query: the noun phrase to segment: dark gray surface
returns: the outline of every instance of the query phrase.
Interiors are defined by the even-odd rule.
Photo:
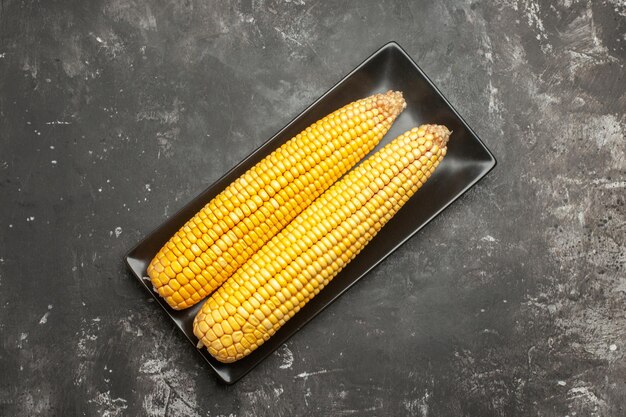
[[[626,132],[625,63],[626,6],[619,0],[588,2],[499,1],[492,3],[378,2],[251,1],[233,2],[162,1],[26,2],[3,0],[0,9],[0,408],[1,416],[146,415],[250,416],[335,415],[503,416],[618,416],[626,414],[625,136]],[[495,153],[500,163],[495,171],[235,386],[222,386],[124,268],[121,256],[145,234],[264,141],[368,55],[389,40],[397,40],[416,60]]]

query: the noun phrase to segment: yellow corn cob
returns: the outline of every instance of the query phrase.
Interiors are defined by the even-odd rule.
[[[315,123],[277,149],[231,184],[211,201],[179,230],[157,254],[150,264],[147,271],[156,290],[173,309],[184,309],[196,304],[216,289],[259,249],[339,178],[375,147],[405,106],[401,93],[389,91],[356,101],[336,111]]]
[[[446,146],[450,133],[445,126],[425,125],[404,133],[361,164],[329,189],[254,255],[208,299],[194,320],[194,333],[212,356],[223,362],[233,362],[249,354],[267,340],[331,280],[344,266],[350,262],[429,177],[446,153]]]

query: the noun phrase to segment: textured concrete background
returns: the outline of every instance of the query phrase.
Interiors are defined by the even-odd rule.
[[[494,2],[364,1],[219,1],[165,0],[35,1],[1,0],[0,13],[0,416],[292,416],[296,415],[369,416],[626,416],[626,283],[625,264],[626,4],[622,1],[563,1],[499,0]],[[373,51],[389,40],[397,40],[430,76],[500,160],[496,170],[235,386],[222,386],[124,268],[121,256],[149,231],[268,138]]]

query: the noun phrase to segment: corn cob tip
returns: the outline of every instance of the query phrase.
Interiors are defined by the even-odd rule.
[[[451,134],[452,133],[447,127],[443,125],[429,124],[425,124],[414,128],[409,131],[413,133],[412,138],[424,137],[428,140],[435,144],[439,149],[445,150]]]
[[[403,97],[402,92],[390,90],[385,93],[382,96],[383,101],[382,102],[383,105],[394,117],[400,114],[406,107],[406,103]]]
[[[449,139],[452,132],[444,125],[432,125],[432,132],[435,137],[434,142],[441,148],[446,147]]]

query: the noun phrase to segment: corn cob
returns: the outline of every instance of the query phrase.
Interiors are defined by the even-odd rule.
[[[401,92],[388,92],[356,101],[336,111],[315,123],[277,149],[244,174],[213,199],[178,231],[157,254],[150,264],[147,271],[154,287],[173,309],[183,309],[194,305],[216,289],[260,248],[338,179],[376,146],[405,105]]]
[[[223,362],[233,362],[249,354],[266,341],[328,283],[344,266],[350,262],[430,176],[446,153],[446,146],[450,133],[445,126],[425,125],[404,133],[349,173],[329,189],[254,255],[205,302],[194,321],[194,334],[198,337],[200,346],[206,346],[211,355]]]

